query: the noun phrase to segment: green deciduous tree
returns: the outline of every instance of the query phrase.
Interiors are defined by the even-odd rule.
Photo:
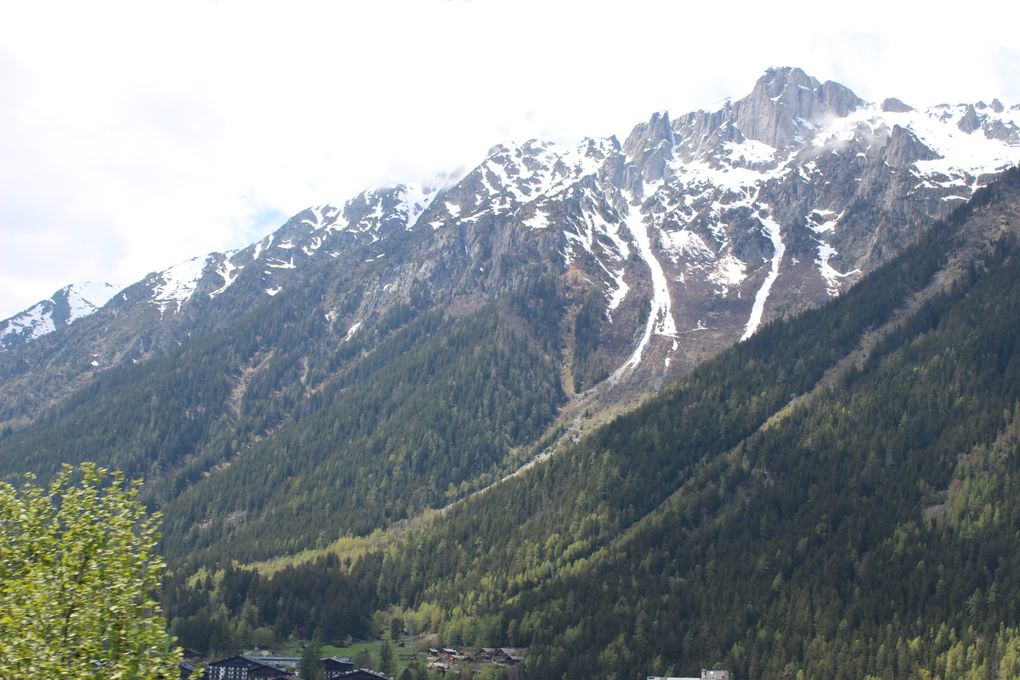
[[[166,631],[166,622],[154,597],[165,564],[156,551],[159,515],[149,515],[137,498],[138,484],[126,484],[123,476],[86,463],[76,470],[66,465],[48,487],[39,486],[30,476],[20,488],[0,481],[0,678],[128,678],[144,680],[175,674],[179,653]]]

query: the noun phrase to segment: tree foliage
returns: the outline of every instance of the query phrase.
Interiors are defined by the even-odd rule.
[[[303,649],[299,665],[299,677],[303,680],[323,680],[324,676],[324,667],[321,658],[321,646],[318,639],[313,639]]]
[[[233,654],[247,647],[269,645],[287,640],[291,635],[304,640],[317,633],[323,642],[338,643],[349,637],[365,639],[372,636],[371,615],[378,605],[375,593],[381,556],[370,554],[351,562],[330,555],[265,576],[251,569],[239,569],[230,564],[215,578],[199,579],[191,585],[181,573],[169,574],[165,581],[167,612],[174,622],[174,631],[182,644],[208,654]]]
[[[388,640],[384,640],[380,648],[380,653],[379,669],[382,674],[389,676],[394,676],[395,664],[393,649]]]
[[[30,476],[20,488],[0,481],[0,678],[121,678],[144,679],[164,677],[180,656],[166,633],[166,623],[154,598],[164,565],[156,551],[159,516],[148,514],[137,498],[139,484],[125,484],[124,475],[84,463],[77,471],[67,465],[47,487],[39,486]]]

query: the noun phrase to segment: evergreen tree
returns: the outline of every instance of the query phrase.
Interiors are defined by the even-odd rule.
[[[321,657],[321,646],[317,637],[306,644],[302,652],[299,667],[299,676],[300,680],[324,680],[324,667]]]
[[[385,675],[393,677],[395,670],[393,648],[388,640],[384,640],[379,651],[380,656],[379,671]]]

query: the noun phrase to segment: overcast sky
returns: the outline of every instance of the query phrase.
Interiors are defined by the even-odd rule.
[[[790,2],[596,2],[441,0],[341,2],[50,2],[5,2],[0,17],[0,320],[74,282],[93,279],[126,285],[190,256],[248,245],[309,204],[341,203],[362,189],[393,182],[418,180],[479,162],[493,143],[537,137],[565,142],[626,132],[656,110],[683,111],[717,108],[724,97],[744,97],[768,66],[797,65],[820,80],[837,80],[871,102],[893,95],[916,107],[999,98],[1008,105],[1020,102],[1020,3]]]

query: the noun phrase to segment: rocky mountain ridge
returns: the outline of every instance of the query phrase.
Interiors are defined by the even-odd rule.
[[[102,282],[82,282],[68,285],[57,291],[50,297],[7,319],[0,321],[0,351],[24,345],[63,326],[68,325],[97,311],[118,291],[118,285]]]
[[[428,187],[396,185],[362,193],[341,206],[317,205],[294,216],[278,230],[244,249],[195,258],[149,276],[118,294],[99,312],[63,331],[63,338],[42,338],[41,330],[17,334],[22,341],[33,340],[23,359],[0,367],[0,375],[12,397],[0,409],[7,417],[20,416],[13,399],[32,409],[60,398],[59,385],[46,394],[29,378],[34,366],[48,365],[77,385],[113,364],[144,361],[243,314],[288,287],[305,285],[311,271],[326,273],[334,290],[353,287],[363,292],[355,308],[340,310],[325,298],[320,311],[335,337],[346,337],[422,291],[445,303],[497,296],[542,271],[552,271],[569,291],[575,315],[581,300],[598,298],[597,346],[591,350],[601,367],[576,387],[624,385],[628,392],[653,390],[731,343],[750,336],[767,320],[809,308],[836,295],[912,241],[921,225],[943,216],[1002,170],[1020,161],[1020,108],[999,103],[937,107],[920,112],[894,99],[871,105],[840,84],[820,82],[793,67],[767,70],[748,96],[710,112],[698,111],[673,119],[661,112],[635,127],[622,144],[616,138],[586,139],[571,148],[538,141],[492,147],[486,159],[466,175]]]

